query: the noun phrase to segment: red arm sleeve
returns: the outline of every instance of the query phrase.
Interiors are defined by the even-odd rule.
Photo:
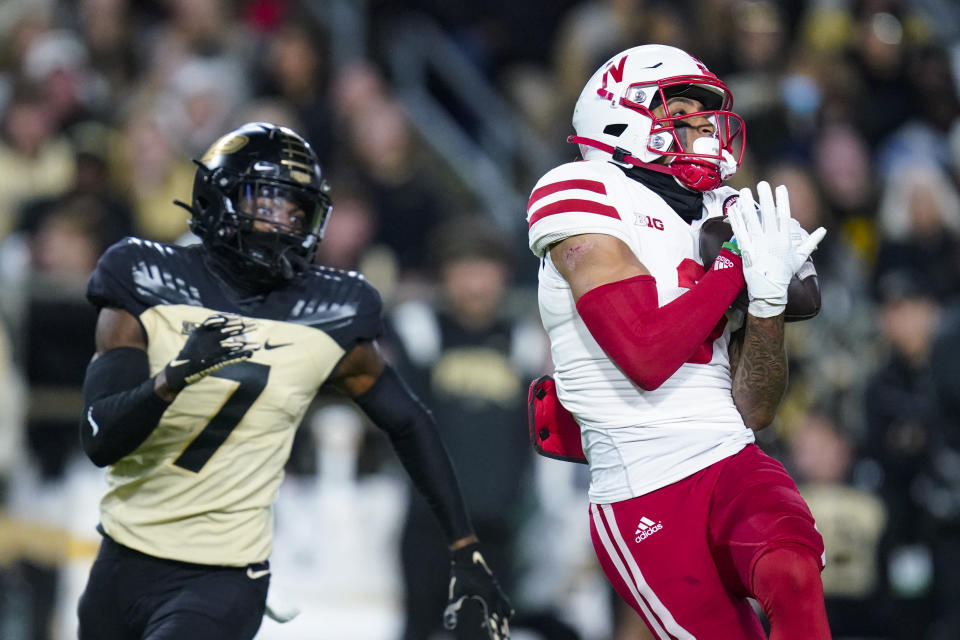
[[[703,343],[744,286],[741,258],[725,248],[718,255],[713,266],[694,287],[663,307],[659,307],[655,278],[646,274],[599,286],[586,292],[577,302],[577,310],[594,339],[625,375],[646,391],[656,389],[688,360],[699,345]]]

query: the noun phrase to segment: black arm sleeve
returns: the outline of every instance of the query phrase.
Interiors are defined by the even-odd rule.
[[[154,392],[154,380],[149,375],[149,363],[144,350],[131,347],[122,347],[108,350],[88,365],[83,386],[85,404],[80,426],[81,441],[84,452],[99,467],[113,464],[136,449],[155,429],[168,404]]]
[[[407,472],[439,521],[449,543],[473,534],[473,530],[462,497],[452,463],[438,433],[432,415],[421,403],[392,368],[387,366],[372,387],[353,399],[357,404],[376,425],[387,433],[393,447]]]

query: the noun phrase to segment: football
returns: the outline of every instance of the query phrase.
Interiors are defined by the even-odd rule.
[[[791,322],[811,319],[819,313],[821,305],[820,285],[812,258],[808,258],[791,280],[788,289],[788,300],[785,312],[785,322]],[[732,237],[732,229],[726,218],[720,216],[707,219],[701,227],[699,235],[699,253],[704,266],[709,267],[719,252],[721,245]],[[733,305],[746,311],[747,303],[747,294],[744,290]]]

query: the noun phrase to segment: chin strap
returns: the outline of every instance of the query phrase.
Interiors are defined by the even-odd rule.
[[[620,147],[614,147],[608,144],[589,138],[574,135],[567,138],[567,143],[582,144],[611,154],[615,162],[624,163],[670,175],[674,173],[670,168],[664,165],[644,162],[629,154],[628,151]]]
[[[611,154],[614,161],[620,163],[624,163],[634,166],[673,176],[681,184],[689,189],[702,192],[711,190],[719,186],[723,179],[719,168],[709,163],[685,160],[676,161],[671,165],[643,162],[633,156],[626,150],[620,147],[615,147],[597,140],[580,136],[569,136],[566,142],[585,145]]]

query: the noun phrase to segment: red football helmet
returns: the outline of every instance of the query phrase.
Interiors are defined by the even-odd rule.
[[[732,111],[733,98],[727,86],[694,57],[679,49],[663,45],[643,45],[626,50],[612,57],[597,70],[584,87],[574,109],[573,124],[576,134],[568,140],[579,144],[584,159],[612,157],[616,163],[643,167],[672,175],[685,187],[699,192],[714,189],[735,172],[743,159],[744,121]],[[697,138],[687,149],[677,130],[679,122],[699,116],[707,118],[714,127],[714,136]],[[658,117],[652,111],[677,95],[694,99],[703,105],[702,111]]]

